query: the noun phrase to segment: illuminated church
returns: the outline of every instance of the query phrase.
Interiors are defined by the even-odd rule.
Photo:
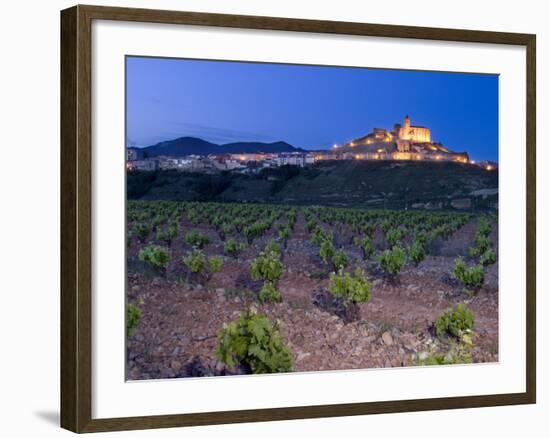
[[[395,130],[398,135],[398,139],[405,140],[418,143],[431,143],[431,136],[430,131],[428,128],[421,126],[412,126],[410,117],[407,115],[404,122],[404,126],[397,125]]]

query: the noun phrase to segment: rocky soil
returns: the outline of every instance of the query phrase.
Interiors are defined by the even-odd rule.
[[[259,304],[256,298],[260,285],[250,279],[249,264],[272,236],[259,239],[237,259],[223,255],[223,243],[213,229],[183,223],[183,231],[197,228],[213,237],[204,250],[209,255],[222,255],[225,262],[221,272],[214,274],[204,286],[190,281],[180,260],[190,248],[181,237],[172,242],[172,262],[164,275],[158,276],[137,260],[138,244],[132,244],[128,251],[128,303],[140,303],[143,315],[139,324],[127,343],[127,378],[133,380],[232,374],[239,371],[227,369],[216,358],[217,334],[224,324],[236,320],[243,311],[252,306],[275,322],[294,357],[294,371],[310,371],[413,366],[428,352],[446,353],[451,347],[453,342],[436,338],[431,327],[438,314],[465,300],[476,315],[476,323],[471,354],[475,362],[498,362],[498,263],[487,268],[484,287],[472,298],[468,298],[451,275],[455,256],[466,253],[474,238],[475,222],[468,223],[450,239],[436,242],[431,248],[429,257],[417,266],[409,263],[395,282],[387,278],[378,270],[375,262],[365,262],[356,248],[352,246],[346,230],[336,230],[336,242],[347,251],[351,267],[359,265],[366,271],[373,285],[370,302],[359,305],[359,319],[347,324],[338,312],[324,301],[328,288],[327,268],[318,257],[318,248],[309,242],[301,219],[283,255],[285,273],[278,286],[283,298],[281,303]],[[374,244],[383,249],[382,236],[377,236]],[[497,235],[494,230],[491,237],[496,250]]]

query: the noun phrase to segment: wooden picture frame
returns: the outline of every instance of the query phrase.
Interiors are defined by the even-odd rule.
[[[536,403],[536,397],[536,255],[535,240],[536,194],[535,188],[536,88],[535,68],[536,48],[536,35],[527,34],[324,21],[266,17],[89,6],[78,6],[61,11],[61,427],[76,432],[89,432],[155,428],[344,416]],[[92,419],[92,289],[91,257],[92,239],[92,158],[91,154],[92,112],[91,71],[92,67],[91,28],[92,20],[107,20],[302,32],[497,44],[525,46],[526,50],[526,121],[527,168],[526,305],[526,391],[522,393],[374,402],[186,414],[98,419]]]

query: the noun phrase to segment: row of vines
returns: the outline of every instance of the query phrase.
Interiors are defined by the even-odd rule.
[[[419,265],[429,254],[435,242],[448,239],[469,221],[477,220],[475,238],[466,254],[456,258],[451,276],[464,287],[464,301],[440,316],[433,325],[436,335],[456,338],[456,348],[444,356],[430,355],[419,360],[421,364],[439,364],[471,361],[469,350],[475,317],[466,302],[483,286],[486,267],[498,261],[490,237],[495,218],[475,217],[469,213],[429,211],[393,211],[271,205],[154,201],[129,201],[127,211],[127,246],[138,249],[138,259],[156,275],[165,276],[170,266],[178,266],[184,273],[186,281],[206,286],[213,275],[221,270],[228,260],[238,260],[243,253],[252,254],[249,269],[250,278],[262,284],[257,296],[258,305],[283,301],[278,285],[286,270],[284,255],[290,240],[298,236],[315,248],[328,280],[328,292],[350,310],[369,300],[374,291],[368,270],[379,272],[388,281],[398,283],[400,274],[407,265]],[[238,367],[249,373],[284,372],[292,370],[292,354],[286,346],[275,324],[256,310],[249,309],[235,321],[224,326],[218,333],[217,358],[230,367]],[[141,317],[142,303],[128,304],[127,316],[128,336],[131,336]],[[358,261],[349,255],[349,247],[361,252],[362,260]],[[183,252],[176,260],[174,254]],[[206,249],[215,246],[216,251]]]

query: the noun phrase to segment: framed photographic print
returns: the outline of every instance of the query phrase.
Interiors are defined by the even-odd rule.
[[[77,432],[137,429],[535,403],[535,35],[524,34],[87,6],[76,6],[61,12],[61,235],[61,427]]]

